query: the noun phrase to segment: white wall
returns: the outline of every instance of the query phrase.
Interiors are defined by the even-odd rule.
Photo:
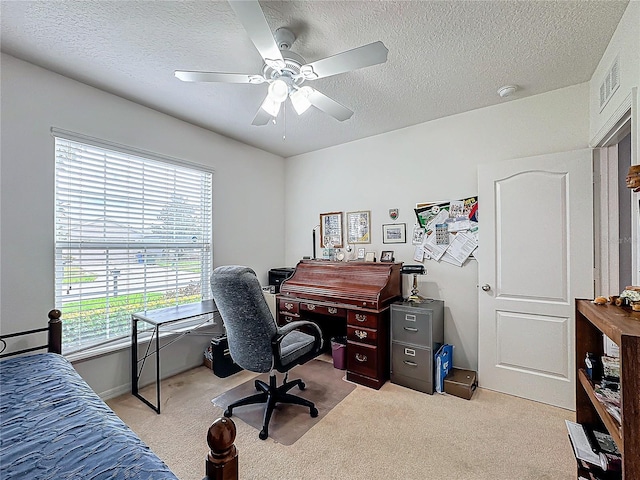
[[[1,70],[0,259],[0,327],[3,334],[45,326],[47,312],[54,307],[54,141],[49,128],[55,127],[214,168],[213,186],[214,218],[214,266],[235,263],[250,265],[255,269],[262,282],[266,283],[268,269],[284,264],[283,232],[284,228],[284,159],[176,119],[6,55],[1,55]],[[76,367],[94,389],[104,397],[127,390],[129,384],[128,349],[105,357],[77,363]],[[201,362],[203,345],[207,343],[207,337],[187,337],[163,353],[165,372],[174,373]],[[269,209],[261,209],[265,198],[269,198]]]
[[[631,164],[640,164],[640,95],[638,91],[640,86],[640,1],[630,1],[590,81],[590,145],[594,147],[607,143],[611,132],[619,127],[620,121],[631,109]],[[635,285],[640,279],[640,228],[638,194],[632,192],[632,281]],[[599,89],[615,58],[619,59],[620,85],[601,112],[599,101]],[[617,137],[613,142],[621,140]]]
[[[415,220],[413,208],[417,202],[457,199],[477,194],[477,164],[541,154],[587,148],[589,129],[589,87],[586,83],[461,114],[287,159],[286,164],[286,262],[293,266],[303,256],[312,254],[312,228],[319,223],[320,212],[371,210],[372,224],[372,244],[367,246],[379,255],[381,250],[394,250],[397,262],[414,263],[410,236]],[[445,300],[445,341],[454,345],[454,365],[477,370],[478,328],[477,279],[477,263],[472,259],[462,268],[425,260],[428,275],[420,282],[421,294]],[[407,244],[382,245],[382,223],[393,223],[387,214],[390,208],[399,208],[400,214],[397,223],[407,223]],[[480,235],[482,235],[482,198],[479,202]]]
[[[590,138],[592,146],[596,146],[626,111],[630,108],[632,103],[632,89],[640,85],[640,2],[631,0],[625,11],[590,81]],[[620,72],[620,86],[600,112],[599,97],[599,88],[617,56],[619,58]]]

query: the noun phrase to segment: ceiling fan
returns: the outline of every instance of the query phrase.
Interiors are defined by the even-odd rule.
[[[273,35],[257,0],[228,0],[231,6],[264,61],[262,74],[245,74],[176,70],[175,75],[178,79],[188,82],[215,82],[261,84],[268,83],[268,92],[252,123],[257,126],[264,125],[277,116],[284,101],[289,98],[295,110],[299,115],[305,112],[311,105],[341,121],[349,119],[354,112],[311,87],[303,84],[306,82],[386,62],[388,50],[381,41],[375,42],[319,60],[309,63],[299,55],[289,50],[296,36],[287,28],[279,28]]]

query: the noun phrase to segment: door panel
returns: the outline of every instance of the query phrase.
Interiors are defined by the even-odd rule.
[[[482,387],[567,408],[573,408],[575,392],[575,372],[573,356],[574,319],[573,298],[593,298],[593,214],[592,165],[590,150],[581,150],[512,160],[479,166],[479,196],[483,205],[479,249],[479,284],[490,288],[479,292],[479,382]]]
[[[567,251],[566,244],[568,240],[566,220],[568,206],[566,196],[568,176],[560,173],[534,171],[519,173],[513,176],[495,182],[496,200],[496,236],[497,288],[496,293],[498,297],[526,298],[553,301],[567,301]],[[556,211],[559,215],[550,215]]]
[[[554,376],[563,379],[568,380],[569,367],[568,360],[570,356],[567,350],[568,340],[569,319],[542,315],[537,315],[498,311],[496,316],[497,320],[496,331],[497,354],[496,367],[518,370],[534,375]]]

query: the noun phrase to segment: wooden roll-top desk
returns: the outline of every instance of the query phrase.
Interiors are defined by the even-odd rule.
[[[330,335],[347,335],[347,380],[378,389],[389,379],[389,338],[390,304],[402,297],[401,274],[401,263],[349,262],[336,262],[317,260],[302,260],[296,267],[294,274],[283,283],[277,296],[277,320],[280,325],[296,320],[305,319],[318,323],[321,327],[326,345],[330,345]]]

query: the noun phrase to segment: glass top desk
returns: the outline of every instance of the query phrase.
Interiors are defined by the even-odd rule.
[[[223,333],[222,321],[216,322],[214,315],[217,309],[213,300],[206,300],[201,302],[181,305],[136,313],[132,313],[131,358],[131,393],[138,398],[160,415],[160,350],[171,344],[200,327],[208,324],[212,327],[212,331],[203,332],[198,334],[211,335]],[[139,393],[139,381],[147,359],[155,354],[156,364],[156,406]],[[160,327],[181,321],[192,319],[197,317],[203,317],[202,321],[194,323],[174,331],[164,328],[162,333],[174,333],[179,335],[160,346]],[[144,322],[150,327],[143,332],[151,332],[144,355],[140,359],[138,353],[138,322]]]

